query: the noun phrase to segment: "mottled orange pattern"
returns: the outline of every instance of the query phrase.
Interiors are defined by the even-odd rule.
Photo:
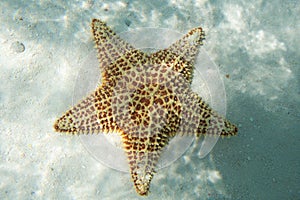
[[[117,133],[121,135],[125,152],[128,158],[129,167],[134,185],[138,194],[147,196],[151,180],[155,172],[155,168],[163,149],[175,135],[194,135],[198,136],[203,134],[212,135],[219,134],[226,136],[237,134],[237,128],[210,108],[198,95],[191,90],[190,84],[192,80],[195,60],[196,56],[204,38],[203,28],[195,28],[191,30],[183,37],[168,48],[149,54],[136,49],[131,45],[121,39],[102,21],[96,19],[92,20],[92,30],[98,53],[98,57],[102,74],[102,84],[91,94],[74,107],[69,110],[54,123],[54,131],[74,134],[91,133]]]

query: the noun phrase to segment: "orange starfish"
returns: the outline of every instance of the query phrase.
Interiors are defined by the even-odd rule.
[[[123,148],[127,155],[130,171],[137,193],[141,195],[147,195],[157,162],[163,149],[175,135],[194,135],[199,136],[203,134],[228,136],[237,134],[237,128],[210,108],[198,95],[191,90],[190,84],[192,80],[195,58],[198,52],[199,47],[204,39],[204,33],[201,27],[192,29],[182,38],[173,44],[169,48],[158,51],[152,54],[148,54],[138,50],[118,37],[105,23],[93,18],[92,25],[92,30],[98,52],[98,57],[102,74],[102,84],[95,91],[74,107],[69,110],[54,123],[54,131],[74,134],[91,133],[118,133],[122,136]]]

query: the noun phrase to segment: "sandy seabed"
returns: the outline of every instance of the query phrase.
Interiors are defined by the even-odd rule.
[[[300,57],[299,20],[300,7],[296,1],[277,1],[267,2],[258,0],[249,2],[235,0],[227,1],[187,1],[175,0],[158,3],[147,1],[48,1],[30,1],[4,0],[0,3],[0,71],[0,199],[235,199],[299,199],[300,195],[299,120],[300,116],[300,70],[299,63]],[[225,84],[227,99],[227,118],[239,126],[239,136],[228,139],[221,139],[210,154],[202,160],[198,156],[199,146],[193,144],[184,155],[170,166],[159,170],[153,179],[148,197],[139,197],[134,190],[129,174],[110,169],[95,160],[84,148],[78,137],[54,133],[52,126],[55,119],[73,104],[74,86],[81,64],[94,49],[89,25],[93,17],[105,20],[117,33],[142,27],[167,28],[184,33],[193,27],[202,26],[206,32],[205,48],[219,68],[221,76]]]

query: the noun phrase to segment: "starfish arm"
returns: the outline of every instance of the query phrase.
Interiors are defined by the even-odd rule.
[[[191,30],[183,37],[174,43],[166,49],[161,50],[151,55],[152,59],[154,59],[157,64],[163,62],[168,63],[172,63],[172,67],[174,71],[178,72],[184,75],[184,76],[189,83],[192,81],[192,77],[194,66],[195,59],[197,55],[199,50],[199,46],[203,45],[203,41],[205,38],[205,34],[201,27],[199,27]]]
[[[180,101],[178,105],[180,109],[176,111],[176,109],[172,109],[174,113],[171,113],[172,120],[170,120],[168,124],[172,126],[173,135],[178,135],[182,136],[187,135],[194,135],[198,136],[203,135],[214,135],[229,136],[237,134],[237,127],[224,118],[215,111],[196,94],[188,89],[187,88],[185,92],[183,89],[182,93],[177,95],[177,97]],[[178,122],[172,125],[171,121]]]
[[[197,129],[196,136],[199,136],[203,134],[208,135],[213,135],[230,136],[237,135],[238,130],[236,126],[220,115],[215,111],[207,104],[202,100],[202,98],[197,95],[198,97],[198,105],[200,108],[200,114],[199,112],[200,117],[199,124]]]
[[[108,85],[112,87],[114,87],[118,81],[126,76],[128,76],[128,72],[129,73],[139,67],[141,69],[142,65],[149,61],[147,60],[148,56],[144,53],[138,50],[131,50],[133,51],[129,51],[122,55],[117,59],[109,66],[102,72],[102,83]]]
[[[100,69],[107,69],[107,67],[112,66],[110,65],[121,56],[130,51],[134,50],[134,47],[133,47],[128,43],[123,40],[118,36],[107,26],[105,22],[101,22],[103,21],[97,19],[93,19],[91,25],[95,43],[98,51],[98,57],[100,64]]]
[[[157,163],[163,149],[168,143],[171,137],[170,138],[167,134],[160,133],[154,134],[149,137],[131,137],[131,135],[126,134],[122,134],[123,143],[124,149],[127,155],[131,176],[136,190],[139,195],[144,196],[148,194],[150,186],[150,183],[153,177]]]
[[[55,131],[60,132],[75,134],[88,133],[111,132],[118,132],[118,128],[115,123],[113,118],[111,106],[111,99],[110,95],[111,91],[104,86],[100,86],[96,91],[91,94],[75,106],[69,110],[58,119],[55,121],[54,127]]]

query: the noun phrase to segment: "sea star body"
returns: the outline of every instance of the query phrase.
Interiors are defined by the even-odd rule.
[[[55,131],[74,134],[91,133],[118,133],[122,136],[123,147],[128,159],[130,171],[137,193],[141,195],[147,195],[157,162],[163,149],[175,135],[194,135],[198,136],[203,134],[212,135],[219,134],[225,136],[237,134],[237,128],[210,108],[198,95],[191,90],[190,84],[192,80],[195,58],[198,52],[199,47],[204,39],[204,33],[202,28],[195,28],[191,30],[182,38],[173,44],[169,48],[158,51],[152,54],[148,54],[138,50],[118,37],[104,22],[94,19],[92,23],[92,30],[98,53],[98,57],[102,74],[102,84],[91,94],[78,104],[69,110],[55,122],[54,127]]]

